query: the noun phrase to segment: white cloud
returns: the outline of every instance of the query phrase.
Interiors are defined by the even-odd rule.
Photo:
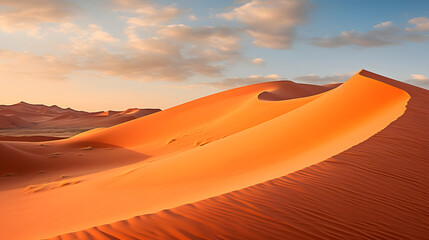
[[[230,12],[218,15],[218,16],[228,20],[237,20],[244,25],[246,32],[254,39],[253,44],[260,47],[280,49],[286,49],[291,48],[292,43],[295,38],[295,27],[306,22],[308,13],[310,8],[307,0],[253,0],[235,9]]]

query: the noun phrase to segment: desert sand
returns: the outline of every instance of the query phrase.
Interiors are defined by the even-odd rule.
[[[317,85],[300,84],[289,81],[270,82],[241,87],[212,95],[107,128],[97,128],[69,138],[43,142],[0,140],[0,239],[423,239],[429,235],[428,178],[428,134],[429,94],[426,90],[362,70],[343,84]],[[104,112],[97,116],[116,116],[116,112]],[[67,120],[81,126],[82,120]],[[92,123],[96,117],[85,119],[86,124]],[[7,122],[23,123],[14,117]]]

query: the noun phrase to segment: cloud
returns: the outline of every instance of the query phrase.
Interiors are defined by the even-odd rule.
[[[80,54],[88,49],[96,46],[100,48],[102,44],[108,44],[120,42],[121,41],[110,34],[104,31],[101,26],[94,24],[90,24],[83,28],[75,24],[71,23],[64,23],[56,27],[49,28],[48,33],[62,33],[66,35],[70,41],[70,43],[64,43],[63,45],[66,50],[74,54]]]
[[[259,83],[273,81],[280,80],[280,76],[276,74],[272,74],[264,76],[258,75],[253,75],[246,77],[242,78],[238,77],[234,78],[229,78],[219,81],[215,82],[203,83],[204,85],[208,85],[212,87],[223,89],[228,88],[232,88],[242,86]]]
[[[423,81],[428,80],[428,78],[421,74],[411,74],[412,79],[416,80],[420,80]]]
[[[113,4],[119,9],[124,10],[133,10],[148,6],[149,5],[151,4],[151,0],[112,0]]]
[[[306,22],[308,13],[310,8],[307,0],[253,0],[229,12],[218,15],[220,17],[229,20],[236,20],[243,24],[247,33],[254,39],[253,44],[260,47],[279,49],[290,49],[296,35],[295,30],[296,26],[300,25]]]
[[[240,45],[239,43],[240,39],[236,32],[233,28],[228,27],[224,26],[212,26],[192,27],[181,24],[177,25],[170,25],[162,27],[157,31],[157,35],[167,38],[173,39],[176,41],[196,44],[200,44],[216,49],[223,51],[234,51],[239,49]]]
[[[127,46],[133,49],[135,49],[139,51],[144,52],[154,53],[162,55],[168,55],[172,57],[180,57],[181,53],[180,52],[180,46],[177,45],[168,40],[155,37],[150,37],[152,38],[139,39],[141,38],[131,40],[129,41]]]
[[[256,65],[260,65],[265,64],[264,60],[261,58],[253,58],[251,62]]]
[[[411,28],[406,28],[407,31],[429,31],[429,18],[425,17],[417,17],[419,18],[414,18],[409,20],[408,22],[415,25],[415,27]]]
[[[13,32],[19,30],[37,31],[38,24],[47,23],[54,23],[67,21],[71,19],[71,18],[79,8],[78,6],[68,1],[62,0],[43,0],[39,1],[29,0],[2,0],[0,3],[0,30],[7,32]]]
[[[84,28],[72,23],[65,23],[55,28],[50,28],[51,32],[67,34],[70,43],[65,43],[58,53],[63,57],[45,56],[37,56],[26,53],[12,52],[2,52],[1,60],[5,63],[0,70],[2,74],[14,79],[49,79],[64,80],[69,72],[90,71],[101,73],[101,75],[119,77],[127,80],[148,81],[184,81],[196,74],[213,77],[220,77],[223,69],[229,65],[223,62],[228,61],[237,57],[237,50],[238,46],[233,32],[221,28],[201,27],[194,29],[186,26],[172,27],[167,31],[148,38],[140,38],[136,31],[136,26],[129,26],[125,32],[129,41],[122,42],[106,32],[98,25],[91,24]],[[176,34],[178,39],[173,39],[167,34]]]
[[[335,48],[343,46],[356,46],[368,48],[369,47],[380,47],[392,45],[399,44],[405,41],[421,42],[429,40],[429,36],[427,35],[416,33],[410,33],[410,32],[392,25],[390,21],[375,25],[372,30],[365,32],[360,32],[353,30],[347,31],[343,31],[340,35],[332,37],[326,36],[322,38],[314,38],[311,40],[311,44],[321,47],[328,48]]]
[[[333,37],[325,37],[321,39],[319,38],[313,39],[312,44],[318,46],[328,48],[334,48],[342,46],[350,45],[354,45],[362,47],[377,47],[391,45],[396,43],[392,37],[396,34],[397,30],[395,27],[391,27],[389,26],[385,27],[378,24],[376,30],[372,30],[367,32],[358,32],[354,30],[348,31],[343,31],[340,35]]]
[[[306,83],[310,84],[321,85],[328,84],[345,82],[346,81],[353,76],[357,72],[352,72],[348,73],[342,74],[337,74],[323,77],[313,74],[306,75],[293,78],[294,81]]]
[[[427,89],[429,89],[429,78],[421,74],[411,74],[411,79],[406,80],[405,82],[413,85]]]
[[[166,23],[179,16],[183,12],[174,6],[175,5],[164,6],[157,4],[155,4],[148,0],[144,1],[132,0],[113,0],[113,2],[116,6],[118,10],[136,13],[139,16],[128,18],[128,23],[133,24],[139,26],[156,26],[160,24]]]
[[[155,32],[153,37],[145,38],[140,38],[137,32],[137,26],[131,25],[125,30],[128,40],[122,55],[115,57],[124,61],[124,63],[117,63],[118,67],[103,67],[112,65],[113,57],[108,56],[108,51],[104,51],[103,55],[108,61],[99,61],[97,66],[92,65],[90,68],[96,69],[103,72],[108,75],[120,76],[127,79],[133,79],[143,81],[152,81],[156,80],[173,81],[183,81],[196,74],[208,76],[221,76],[222,70],[228,66],[232,61],[239,58],[238,50],[240,47],[239,41],[240,39],[234,31],[230,28],[221,26],[213,27],[208,26],[198,27],[192,27],[181,24],[182,25],[175,25],[159,26]],[[98,50],[97,55],[103,53]]]
[[[219,77],[222,69],[222,66],[212,66],[208,60],[193,58],[189,59],[183,58],[174,58],[166,55],[138,52],[132,53],[128,52],[114,53],[108,51],[104,49],[92,48],[88,48],[78,54],[72,54],[62,58],[49,55],[39,56],[28,53],[9,51],[0,51],[0,71],[2,79],[17,80],[31,80],[35,81],[52,80],[65,80],[69,74],[84,71],[92,71],[100,73],[105,76],[110,76],[119,77],[127,80],[150,81],[183,81],[196,74]]]
[[[79,59],[79,70],[96,71],[108,76],[120,77],[127,80],[150,81],[184,81],[197,73],[205,76],[220,77],[225,65],[216,63],[237,57],[238,39],[234,32],[222,27],[198,27],[194,28],[183,25],[177,25],[161,26],[153,37],[140,38],[137,32],[137,26],[131,24],[124,30],[128,40],[113,51],[109,48],[104,48],[98,44],[91,44],[91,32],[73,25],[67,25],[66,30],[73,32],[84,31],[88,34],[79,34],[84,39],[77,39],[71,38],[75,51],[71,52],[75,58]]]
[[[380,28],[389,27],[393,24],[392,23],[391,21],[385,21],[387,22],[383,22],[372,27],[375,28]]]
[[[80,68],[82,70],[96,71],[108,76],[113,76],[120,77],[127,80],[150,81],[183,81],[196,73],[208,76],[220,76],[220,68],[218,67],[209,65],[208,63],[198,59],[173,58],[167,55],[137,52],[133,54],[129,53],[111,53],[105,50],[94,50],[90,52],[87,52],[84,62],[81,63]]]
[[[96,24],[89,24],[86,29],[82,28],[79,26],[75,24],[71,23],[63,23],[57,28],[51,28],[51,31],[61,32],[65,34],[71,34],[81,39],[85,39],[90,42],[92,43],[99,42],[118,42],[119,40],[103,30],[102,27]]]
[[[20,80],[38,81],[43,80],[65,80],[68,74],[76,69],[76,65],[72,59],[61,59],[54,56],[46,55],[48,56],[39,56],[28,53],[17,52],[8,50],[0,50],[0,72],[2,76],[2,79],[6,79],[11,81]]]
[[[151,6],[146,7],[138,9],[135,12],[140,14],[144,16],[138,17],[132,17],[128,19],[128,23],[134,24],[138,26],[156,26],[162,23],[168,22],[175,18],[180,14],[179,9],[176,8],[172,6],[168,6],[160,9],[155,8]]]
[[[102,76],[111,76],[129,80],[144,81],[184,81],[195,75],[200,75],[212,77],[221,77],[223,71],[240,58],[240,33],[233,28],[224,26],[206,26],[192,27],[181,24],[177,25],[163,25],[161,24],[172,19],[182,11],[172,6],[163,6],[154,4],[150,1],[138,0],[113,0],[116,9],[137,15],[137,19],[128,18],[127,25],[124,31],[125,39],[119,39],[104,30],[100,25],[92,24],[83,26],[70,22],[43,28],[43,35],[55,34],[56,38],[60,34],[69,39],[57,47],[57,56],[38,56],[25,53],[16,53],[16,58],[8,65],[12,70],[2,69],[9,77],[15,75],[15,79],[24,79],[34,74],[35,79],[51,79],[64,80],[69,73],[82,72],[93,72],[98,73]],[[18,68],[20,62],[39,67],[23,71],[13,70]],[[42,33],[35,30],[34,35],[38,35]],[[2,60],[7,61],[5,55]],[[152,26],[156,23],[161,25]]]

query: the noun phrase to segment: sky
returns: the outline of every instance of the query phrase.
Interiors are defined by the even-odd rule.
[[[309,84],[326,84],[345,81],[358,71],[364,69],[392,78],[429,89],[429,1],[423,0],[341,0],[184,0],[180,1],[160,0],[0,0],[0,104],[13,104],[21,101],[66,107],[87,111],[120,110],[136,107],[141,108],[168,108],[207,95],[248,84],[286,79]]]

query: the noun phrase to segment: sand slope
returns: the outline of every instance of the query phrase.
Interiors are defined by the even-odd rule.
[[[417,162],[413,165],[401,158],[416,149],[424,152],[425,129],[420,119],[411,117],[417,108],[418,115],[428,116],[422,101],[427,100],[427,91],[361,71],[340,87],[301,85],[290,82],[277,82],[254,85],[223,92],[113,127],[85,133],[69,139],[49,143],[48,147],[64,153],[49,172],[50,177],[35,177],[36,173],[22,169],[22,165],[14,165],[7,170],[15,175],[1,179],[0,207],[1,225],[0,238],[19,239],[37,239],[88,228],[84,231],[63,235],[57,239],[95,239],[190,238],[218,239],[231,238],[261,239],[308,238],[343,239],[347,236],[382,238],[423,236],[424,230],[421,223],[427,216],[427,208],[421,204],[426,196],[423,173],[426,165],[417,154],[405,160]],[[31,143],[9,143],[6,147],[10,153],[35,154]],[[94,154],[82,164],[66,165],[79,150]],[[394,210],[395,217],[407,219],[412,226],[385,218],[389,210]],[[406,145],[402,143],[408,133],[424,139]],[[51,179],[61,171],[76,176],[65,180]],[[386,152],[385,140],[390,141],[396,152]],[[112,163],[111,167],[102,169],[100,157]],[[414,131],[398,136],[407,129],[402,126],[411,123]],[[25,186],[30,177],[40,182]],[[95,226],[129,218],[128,220],[95,227]],[[304,90],[288,92],[287,88],[298,88]],[[90,144],[92,150],[81,150]],[[392,162],[391,155],[400,158]],[[391,185],[396,180],[399,185]],[[91,170],[92,174],[82,172]]]

